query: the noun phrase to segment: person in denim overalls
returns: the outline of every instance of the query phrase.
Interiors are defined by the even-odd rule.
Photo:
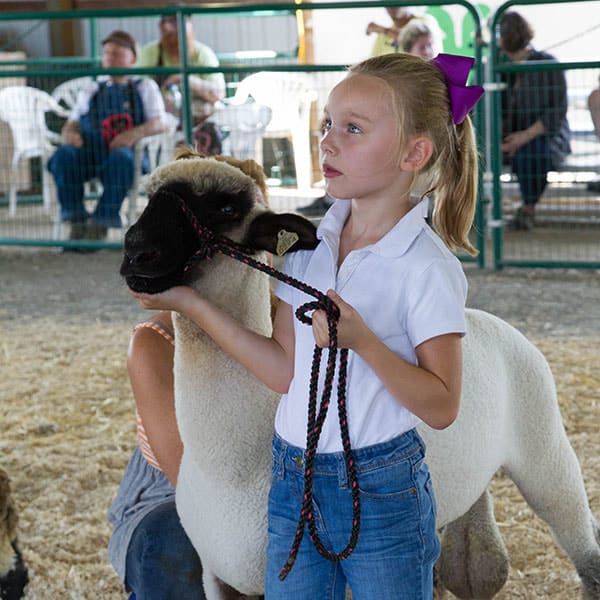
[[[322,309],[312,313],[312,329],[294,318],[294,311],[313,297],[280,281],[277,287],[278,305],[272,336],[266,337],[244,328],[192,288],[182,285],[155,295],[131,292],[144,308],[174,309],[187,315],[268,386],[282,394],[275,421],[271,486],[268,503],[268,540],[265,591],[266,600],[343,600],[348,586],[355,600],[430,600],[433,595],[433,567],[441,549],[436,534],[436,506],[423,443],[415,427],[422,422],[435,429],[448,428],[458,414],[462,380],[461,338],[465,332],[466,277],[453,249],[476,253],[468,239],[475,211],[478,161],[473,128],[468,114],[484,91],[478,86],[465,85],[473,59],[441,54],[430,62],[404,53],[371,58],[353,67],[329,95],[322,124],[321,159],[328,194],[337,199],[321,221],[316,236],[321,240],[316,248],[287,254],[283,271],[320,291],[324,289],[340,310],[337,335],[338,347],[349,349],[345,384],[347,419],[338,419],[334,405],[338,385],[333,381],[332,406],[322,424],[312,470],[306,469],[309,414],[307,405],[314,344],[326,349],[330,343],[327,316]],[[293,555],[289,550],[295,542],[307,475],[312,477],[312,503],[309,508],[321,546],[305,534]],[[360,502],[358,541],[351,552],[343,552],[355,530],[352,469],[356,471]],[[345,460],[341,420],[347,428],[352,460]],[[431,226],[428,222],[427,190],[436,192]],[[322,390],[327,356],[323,354],[317,389]],[[344,554],[330,561],[326,553]]]
[[[62,220],[71,222],[71,239],[101,240],[106,236],[108,227],[122,227],[119,209],[134,179],[134,144],[143,137],[160,133],[164,130],[164,103],[157,84],[147,77],[134,81],[129,75],[114,75],[107,81],[93,81],[81,90],[70,115],[62,130],[63,143],[49,161],[48,168],[53,175],[57,188]],[[116,30],[103,40],[102,68],[128,68],[134,65],[136,57],[135,41],[127,32]],[[84,205],[84,183],[96,177],[100,179],[103,190],[93,213],[89,215]]]

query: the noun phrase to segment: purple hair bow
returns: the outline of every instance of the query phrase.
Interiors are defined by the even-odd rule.
[[[471,69],[475,61],[470,57],[440,53],[432,61],[445,76],[449,97],[453,123],[458,124],[462,123],[466,116],[473,108],[484,92],[483,88],[478,85],[467,86],[466,83]]]

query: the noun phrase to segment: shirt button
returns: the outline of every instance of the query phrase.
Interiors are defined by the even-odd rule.
[[[295,462],[298,467],[303,467],[304,465],[304,460],[302,456],[296,456],[291,459]]]

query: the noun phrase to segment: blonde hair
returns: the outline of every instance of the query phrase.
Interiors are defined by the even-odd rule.
[[[433,228],[452,251],[462,248],[474,256],[477,252],[468,239],[473,222],[476,207],[478,175],[478,155],[473,126],[468,115],[460,125],[453,124],[445,77],[433,63],[413,55],[400,53],[379,56],[368,59],[350,68],[348,76],[359,75],[375,77],[386,83],[392,95],[392,106],[397,119],[399,145],[400,149],[406,140],[419,136],[426,136],[431,140],[433,148],[432,156],[419,175],[419,179],[426,175],[429,187],[422,196],[434,192]]]

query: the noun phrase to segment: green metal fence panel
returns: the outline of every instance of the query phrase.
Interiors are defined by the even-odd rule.
[[[587,104],[588,94],[599,85],[600,62],[596,60],[577,62],[556,62],[544,60],[531,60],[520,62],[507,62],[498,46],[498,28],[503,15],[510,9],[519,11],[514,2],[507,2],[497,9],[490,21],[491,37],[486,88],[490,97],[489,132],[487,139],[488,162],[485,176],[487,196],[492,198],[487,221],[490,234],[494,269],[506,267],[579,268],[600,268],[600,187],[597,181],[600,176],[600,140],[594,131]],[[511,116],[507,95],[511,81],[522,81],[521,77],[535,76],[538,81],[555,81],[550,73],[564,73],[567,89],[571,152],[561,164],[553,164],[546,175],[546,187],[535,207],[535,218],[522,223],[519,219],[519,211],[523,200],[518,178],[514,174],[511,158],[502,152],[502,142],[508,130],[506,125]],[[533,153],[526,165],[525,173],[540,167],[545,155]],[[540,85],[536,97],[530,98],[530,103],[535,104],[548,96]],[[529,2],[525,0],[518,5],[550,4],[559,2]],[[557,93],[554,88],[547,93]]]
[[[118,10],[48,11],[41,13],[0,14],[0,25],[18,21],[26,31],[38,31],[40,24],[60,23],[62,27],[70,26],[81,34],[83,52],[79,57],[0,57],[0,89],[8,84],[32,87],[52,95],[60,84],[81,77],[100,79],[113,75],[134,74],[137,78],[182,73],[182,100],[177,138],[181,144],[194,144],[191,93],[188,76],[222,73],[227,83],[227,96],[211,118],[225,135],[222,150],[254,157],[263,165],[270,187],[271,204],[275,210],[296,210],[322,196],[324,191],[318,160],[319,117],[329,91],[344,75],[349,63],[310,62],[303,59],[301,50],[265,48],[261,51],[240,46],[239,51],[220,53],[220,67],[193,67],[188,58],[186,36],[179,36],[181,62],[179,66],[124,69],[106,69],[102,67],[100,40],[105,34],[107,21],[120,23],[119,29],[139,28],[146,19],[156,24],[162,14],[175,14],[181,32],[187,15],[197,18],[230,19],[234,16],[249,22],[263,20],[276,19],[286,15],[294,19],[308,11],[361,10],[397,6],[412,6],[411,2],[384,1],[378,2],[328,2],[309,4],[262,4],[241,6],[223,5],[128,9]],[[52,151],[46,148],[45,152],[19,160],[17,175],[13,174],[9,164],[0,165],[0,245],[57,246],[79,248],[119,248],[127,226],[145,204],[143,193],[125,201],[121,212],[123,228],[109,230],[108,242],[69,240],[69,225],[61,226],[53,182],[44,165]],[[295,104],[302,97],[298,110],[306,125],[306,138],[291,134],[291,127],[276,129],[263,122],[254,106],[251,126],[234,98],[242,81],[259,72],[281,74],[281,79],[294,78],[310,83],[309,88],[290,97]],[[483,83],[482,39],[481,14],[479,8],[462,0],[447,2],[425,0],[422,5],[430,13],[438,16],[450,50],[474,56],[476,61],[472,77],[474,83]],[[475,261],[481,267],[485,265],[485,219],[483,203],[479,201],[472,241],[480,252],[479,257],[459,256],[462,261]],[[43,126],[50,144],[56,145],[68,112],[48,110],[43,117]],[[11,156],[14,145],[9,123],[0,121],[0,145],[4,156]],[[484,110],[478,106],[472,115],[480,146],[484,146]],[[462,11],[462,42],[458,38],[449,13],[458,8]],[[96,201],[101,187],[86,186],[86,205],[91,209]],[[16,207],[9,199],[10,180],[17,177]],[[248,127],[256,129],[254,141],[246,136]],[[27,28],[27,23],[37,23],[35,28]]]

